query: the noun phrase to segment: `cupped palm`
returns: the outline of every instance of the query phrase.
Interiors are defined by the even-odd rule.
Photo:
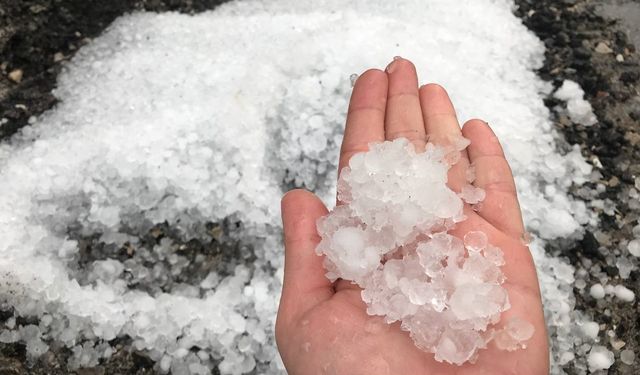
[[[481,350],[476,362],[458,366],[434,361],[434,355],[417,348],[407,333],[401,330],[398,323],[387,325],[381,317],[368,315],[358,287],[344,280],[331,283],[324,275],[322,260],[314,251],[319,239],[316,229],[316,220],[327,213],[327,209],[315,195],[302,190],[291,191],[282,199],[282,212],[285,237],[285,268],[284,283],[276,327],[276,340],[289,375],[326,374],[362,375],[500,374],[535,375],[548,373],[549,359],[547,337],[535,267],[530,252],[521,240],[524,230],[512,174],[496,136],[484,121],[470,120],[461,129],[446,91],[438,85],[430,84],[419,88],[415,68],[407,59],[395,59],[385,71],[369,70],[359,77],[353,89],[338,168],[346,166],[351,156],[367,150],[369,143],[406,137],[420,150],[428,142],[444,144],[461,135],[471,140],[471,145],[461,155],[460,161],[450,169],[448,181],[450,187],[457,192],[466,182],[465,172],[470,162],[475,166],[476,178],[473,184],[486,190],[486,198],[475,210],[465,206],[466,221],[460,223],[450,233],[460,237],[473,229],[487,233],[490,243],[503,249],[506,263],[503,267],[511,308],[502,315],[501,323],[516,315],[534,324],[535,332],[524,350],[501,351],[491,343],[487,349]]]

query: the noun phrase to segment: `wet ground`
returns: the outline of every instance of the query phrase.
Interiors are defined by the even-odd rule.
[[[616,205],[614,210],[600,210],[600,226],[589,229],[581,243],[557,243],[548,250],[569,259],[575,265],[588,271],[584,279],[589,286],[604,274],[616,284],[621,283],[636,291],[640,291],[640,273],[634,270],[628,279],[621,280],[615,265],[615,251],[621,242],[632,238],[631,229],[640,219],[640,203],[628,197],[632,187],[640,185],[640,71],[637,50],[640,46],[640,2],[625,0],[515,0],[519,7],[515,12],[547,45],[546,64],[539,72],[540,76],[558,86],[566,79],[573,79],[581,84],[599,120],[598,124],[588,128],[573,124],[564,116],[554,112],[556,126],[570,144],[580,144],[584,157],[597,167],[601,177],[587,185],[594,189],[598,183],[606,186],[602,192],[595,193],[588,189],[573,188],[573,195],[585,200],[608,199]],[[113,0],[109,1],[83,0],[0,0],[0,139],[6,139],[26,124],[31,116],[37,115],[55,104],[55,99],[51,93],[62,62],[72,57],[75,51],[96,36],[118,16],[129,11],[142,9],[152,11],[176,10],[191,13],[213,8],[220,0]],[[607,305],[590,297],[583,289],[576,288],[577,308],[594,320],[603,324],[600,339],[607,346],[624,344],[624,348],[632,348],[640,357],[640,346],[637,335],[640,330],[640,316],[637,303],[619,303]],[[0,374],[68,374],[64,364],[68,353],[62,348],[53,349],[31,368],[26,362],[24,346],[0,344]],[[151,374],[153,365],[142,353],[130,353],[123,349],[128,342],[122,340],[112,359],[95,368],[78,370],[76,374]],[[225,251],[214,237],[209,244],[184,243],[187,252],[207,252],[213,259]],[[640,359],[632,366],[624,365],[617,359],[616,364],[609,370],[609,374],[640,374]],[[168,228],[157,227],[150,235],[150,241],[171,235]],[[91,250],[101,246],[86,239],[88,257],[96,256]],[[561,104],[550,98],[546,103],[551,108]],[[6,319],[6,313],[0,312],[0,321]],[[601,272],[591,272],[595,264]],[[570,365],[566,372],[575,373]],[[592,263],[585,267],[585,259]],[[128,256],[119,251],[118,256]]]
[[[602,16],[619,20],[619,25],[622,30],[626,32],[629,37],[636,47],[636,49],[640,48],[640,2],[629,0],[605,0],[597,3],[596,10]]]

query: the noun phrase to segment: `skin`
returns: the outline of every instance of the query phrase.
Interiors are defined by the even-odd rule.
[[[407,333],[401,330],[398,323],[390,325],[384,323],[381,317],[369,316],[360,295],[360,288],[342,279],[332,283],[326,277],[321,258],[313,252],[319,240],[315,224],[318,218],[327,214],[327,209],[315,195],[303,190],[292,190],[282,198],[282,214],[285,236],[285,263],[284,284],[276,326],[276,341],[289,375],[343,374],[347,375],[404,374],[489,374],[540,375],[549,373],[549,357],[547,337],[536,270],[529,250],[521,240],[524,228],[512,173],[499,142],[487,123],[476,119],[468,121],[460,128],[453,106],[445,90],[438,85],[430,84],[419,87],[415,67],[410,61],[398,57],[384,71],[372,69],[362,74],[355,83],[351,97],[338,168],[343,168],[355,153],[366,151],[370,142],[407,138],[420,149],[428,142],[447,144],[452,136],[462,135],[471,140],[471,145],[461,153],[461,161],[449,171],[449,186],[457,192],[464,185],[466,166],[472,162],[476,169],[475,185],[486,190],[486,198],[478,211],[465,207],[467,219],[449,233],[461,237],[471,230],[481,230],[487,234],[490,242],[503,250],[506,264],[502,269],[507,279],[504,285],[508,292],[512,308],[504,313],[498,326],[512,316],[524,318],[534,325],[536,331],[524,350],[501,351],[491,343],[487,349],[481,350],[476,363],[457,366],[435,361],[433,355],[417,348]]]

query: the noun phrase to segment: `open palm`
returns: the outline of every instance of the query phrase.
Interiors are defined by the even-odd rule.
[[[385,70],[369,70],[360,76],[353,89],[338,168],[343,168],[355,153],[367,151],[369,143],[405,137],[422,149],[427,141],[442,145],[461,134],[471,140],[471,145],[461,154],[461,159],[449,172],[448,185],[457,192],[466,183],[465,172],[469,163],[475,164],[476,178],[473,184],[486,190],[486,197],[479,209],[464,208],[467,219],[449,233],[461,237],[470,230],[481,230],[487,234],[490,242],[503,250],[506,264],[502,267],[512,308],[502,315],[501,324],[513,315],[523,318],[534,324],[535,332],[525,350],[509,351],[498,350],[491,342],[486,350],[481,350],[476,363],[457,366],[435,361],[433,355],[417,348],[407,333],[401,330],[399,324],[386,325],[382,318],[368,315],[358,287],[347,281],[339,280],[334,283],[325,278],[322,258],[316,255],[314,250],[320,239],[316,231],[316,220],[327,213],[327,209],[317,197],[303,190],[295,190],[286,194],[282,202],[286,254],[284,284],[276,326],[276,337],[280,353],[290,375],[323,374],[351,375],[502,374],[548,374],[548,345],[536,272],[529,250],[520,240],[524,230],[512,174],[497,138],[485,122],[478,120],[468,121],[461,130],[453,107],[446,92],[439,86],[431,84],[419,88],[415,67],[408,60],[397,58]]]

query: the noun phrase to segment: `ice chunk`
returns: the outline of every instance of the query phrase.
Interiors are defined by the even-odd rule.
[[[631,254],[636,257],[640,257],[640,240],[638,239],[633,239],[628,243],[627,248],[630,254]]]
[[[594,125],[597,121],[590,103],[584,99],[584,92],[577,82],[569,80],[565,80],[562,85],[554,94],[555,98],[565,101],[567,104],[567,111],[572,121],[587,126]]]
[[[359,76],[358,74],[354,73],[349,76],[351,87],[355,86],[355,84]]]
[[[466,203],[471,204],[476,204],[484,200],[486,195],[485,190],[481,188],[468,184],[462,187],[461,191],[460,196]]]
[[[506,310],[509,306],[507,293],[505,289],[498,285],[492,284],[464,284],[457,287],[450,298],[449,305],[451,310],[459,320],[469,320],[479,318],[483,318],[487,319]]]
[[[484,232],[478,231],[471,231],[464,235],[464,240],[465,248],[470,251],[475,252],[479,252],[483,250],[487,247],[488,241],[488,237]]]
[[[340,205],[317,223],[321,240],[315,251],[324,256],[327,275],[332,281],[338,278],[354,282],[363,288],[362,295],[369,314],[384,316],[386,323],[401,321],[401,328],[408,330],[417,347],[435,354],[435,359],[459,365],[473,361],[494,337],[485,333],[499,321],[500,314],[510,308],[508,294],[503,285],[505,279],[501,269],[505,259],[501,249],[492,245],[484,231],[468,231],[462,240],[446,232],[463,219],[462,199],[447,187],[447,175],[453,153],[457,153],[469,144],[465,139],[453,139],[450,146],[440,147],[429,143],[423,152],[416,152],[407,139],[400,139],[370,145],[370,151],[352,156],[348,166],[342,171],[338,182]],[[533,325],[521,319],[512,318],[497,336],[501,348],[508,350],[522,349],[533,334]],[[482,197],[466,198],[477,203]],[[571,277],[574,271],[569,267]]]
[[[439,361],[444,361],[460,365],[469,361],[473,362],[477,356],[477,349],[486,346],[484,339],[480,336],[478,332],[470,330],[457,330],[449,328],[442,335],[435,350],[435,359]]]
[[[602,346],[597,345],[593,346],[587,358],[588,363],[590,371],[604,370],[609,368],[614,362],[615,358],[613,353]]]
[[[622,285],[616,285],[614,291],[616,297],[623,301],[628,302],[633,302],[635,299],[635,293],[631,290]]]
[[[615,262],[616,266],[618,269],[619,274],[622,279],[626,279],[629,278],[631,272],[637,268],[633,263],[628,257],[618,257]]]
[[[352,280],[359,280],[363,277],[377,268],[380,263],[380,255],[375,251],[374,246],[369,246],[366,241],[366,232],[356,227],[346,227],[338,229],[335,233],[330,245],[335,252],[328,256],[327,261],[332,263],[339,275],[343,275],[345,279]]]
[[[590,294],[593,298],[598,299],[604,298],[605,294],[605,290],[601,284],[598,283],[593,285],[590,288]]]
[[[488,244],[484,250],[483,249],[484,256],[485,258],[493,263],[498,266],[500,266],[504,265],[504,259],[502,251],[498,248],[492,245]]]
[[[93,263],[93,271],[96,277],[106,283],[113,283],[120,275],[124,271],[124,267],[122,263],[116,260],[110,259],[102,261],[97,261]]]
[[[635,354],[633,350],[627,349],[622,351],[621,350],[620,357],[621,360],[624,364],[629,365],[633,365],[635,361]]]
[[[513,351],[517,349],[526,347],[525,342],[533,336],[535,330],[532,324],[518,317],[512,317],[507,322],[504,328],[496,333],[495,343],[497,347],[503,350]]]
[[[598,323],[594,322],[584,322],[582,325],[582,332],[588,337],[592,339],[596,339],[598,335],[599,331],[599,327]]]
[[[438,233],[431,238],[431,240],[419,243],[416,250],[420,263],[424,269],[424,272],[430,277],[435,277],[442,274],[444,269],[447,264],[458,264],[463,259],[464,253],[464,247],[463,243],[459,238],[442,233]]]
[[[465,178],[468,183],[471,184],[475,181],[476,177],[476,172],[475,165],[471,164],[470,164],[468,168],[466,169],[465,174]]]

